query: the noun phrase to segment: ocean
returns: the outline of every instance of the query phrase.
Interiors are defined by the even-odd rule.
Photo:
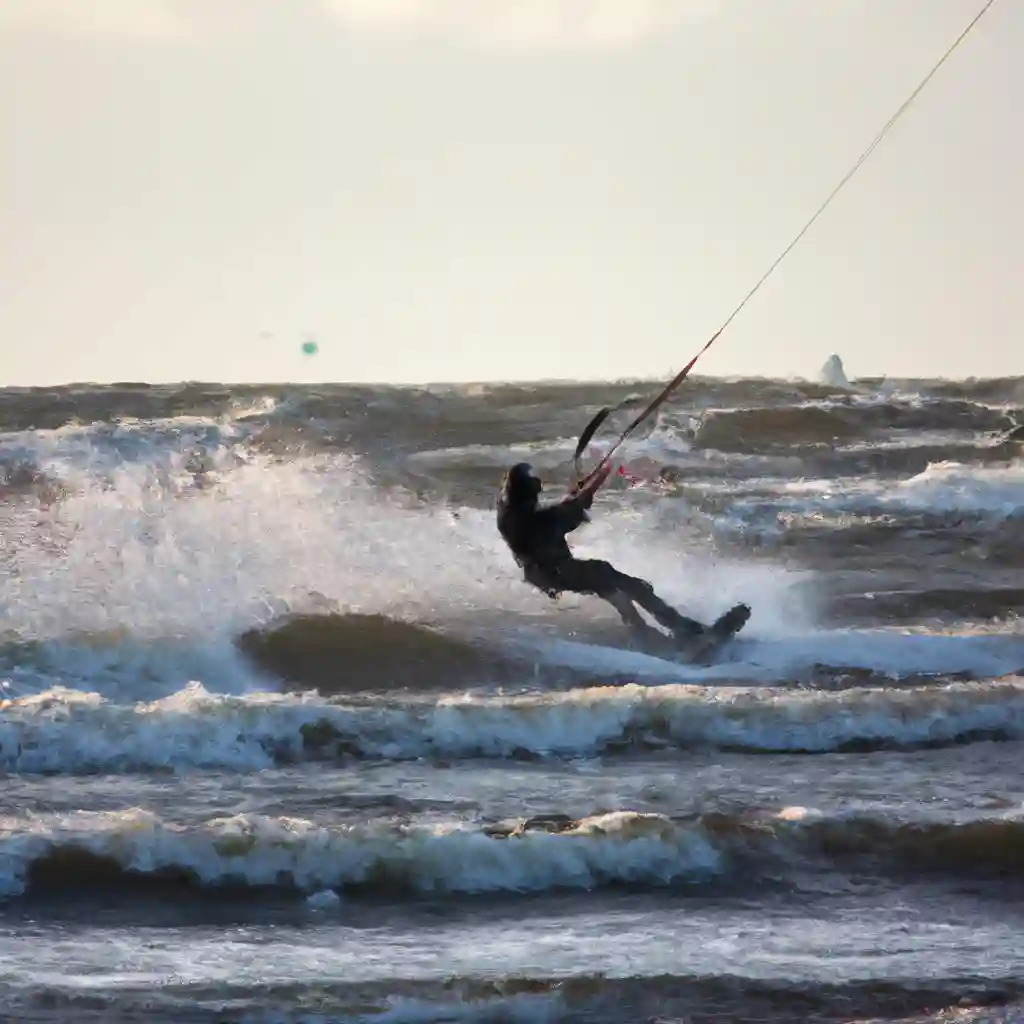
[[[694,379],[624,445],[574,549],[643,577],[683,613],[708,621],[741,600],[754,611],[748,626],[713,664],[692,665],[632,648],[615,612],[594,597],[550,598],[527,587],[495,529],[494,501],[505,467],[529,460],[557,498],[569,484],[575,437],[599,407],[627,402],[597,436],[589,466],[658,383],[429,386],[122,385],[0,390],[0,1018],[36,1022],[404,1022],[1007,1021],[1024,1019],[1024,511],[1024,458],[1009,434],[1024,418],[1024,380],[858,380],[849,388],[797,381]]]

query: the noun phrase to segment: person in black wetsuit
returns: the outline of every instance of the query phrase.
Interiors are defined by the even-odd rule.
[[[518,463],[506,473],[498,503],[497,522],[499,531],[524,573],[524,580],[554,598],[563,592],[595,595],[609,602],[627,625],[636,630],[645,630],[649,628],[634,606],[639,605],[679,639],[695,638],[708,633],[733,633],[749,618],[750,610],[745,604],[737,605],[722,616],[710,627],[682,615],[659,598],[647,581],[624,574],[604,560],[580,560],[571,555],[566,536],[588,520],[587,511],[593,503],[594,494],[611,472],[610,466],[605,468],[586,486],[571,493],[557,503],[542,506],[538,499],[544,487],[528,463]]]

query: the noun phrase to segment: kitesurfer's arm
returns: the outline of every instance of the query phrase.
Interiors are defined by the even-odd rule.
[[[578,486],[567,496],[557,503],[540,510],[537,514],[554,522],[563,534],[574,530],[587,521],[587,510],[591,507],[595,493],[611,473],[611,467],[606,467],[601,470],[583,487]]]
[[[569,501],[578,501],[584,509],[590,509],[595,493],[605,481],[612,471],[611,466],[606,464],[583,486],[577,485],[570,493]]]

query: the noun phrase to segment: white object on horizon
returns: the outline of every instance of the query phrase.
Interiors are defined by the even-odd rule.
[[[832,354],[823,366],[819,375],[821,382],[831,386],[849,389],[851,385],[845,373],[841,358],[836,354]]]

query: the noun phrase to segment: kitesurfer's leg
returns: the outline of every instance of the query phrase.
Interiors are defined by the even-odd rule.
[[[663,626],[678,636],[686,637],[698,635],[704,632],[706,627],[700,623],[680,614],[656,595],[651,585],[646,581],[620,572],[609,563],[601,560],[579,560],[575,559],[558,567],[558,578],[560,587],[565,590],[580,593],[590,593],[610,601],[629,625],[635,624],[623,611],[624,606],[623,597],[638,605],[650,614]]]
[[[751,610],[746,604],[741,603],[734,606],[721,616],[709,627],[678,612],[659,597],[647,581],[627,576],[603,562],[619,581],[619,590],[654,617],[658,622],[673,633],[677,638],[688,639],[708,634],[715,636],[727,637],[739,631],[750,618]]]
[[[642,580],[634,580],[635,592],[629,593],[633,600],[676,636],[686,638],[703,634],[707,628],[702,623],[683,615],[663,601],[654,591],[650,584]]]
[[[648,631],[649,627],[637,610],[632,600],[620,590],[616,590],[606,595],[596,595],[602,597],[615,608],[625,625],[634,631]]]

